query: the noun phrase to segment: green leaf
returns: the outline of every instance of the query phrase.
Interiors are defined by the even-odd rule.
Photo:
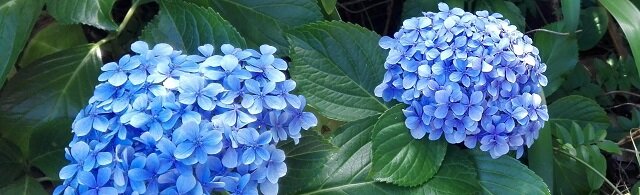
[[[549,190],[541,178],[518,161],[509,156],[503,156],[497,159],[492,159],[486,152],[482,152],[478,150],[474,150],[473,155],[478,173],[479,182],[482,187],[484,194],[550,194]]]
[[[80,25],[62,25],[58,23],[52,23],[37,33],[29,42],[24,51],[19,64],[22,67],[40,58],[53,53],[79,45],[88,44]]]
[[[554,152],[554,166],[556,182],[554,194],[588,194],[593,191],[599,189],[604,180],[597,181],[600,177],[591,170],[587,168],[584,164],[579,162],[573,158],[568,157],[567,154],[562,154],[559,152]],[[598,159],[604,160],[604,157],[599,153],[595,156],[591,156],[591,154],[584,145],[578,146],[576,150],[572,145],[566,145],[559,150],[564,150],[568,153],[588,163],[597,163]],[[598,165],[601,168],[591,167],[601,170],[602,166]]]
[[[571,122],[574,122],[581,126],[585,126],[590,123],[595,129],[606,129],[609,125],[609,121],[606,113],[603,108],[598,105],[594,100],[584,97],[575,95],[571,95],[557,100],[548,106],[548,112],[550,116],[550,119],[548,123],[555,123],[567,127],[572,126]]]
[[[639,195],[640,193],[640,181],[637,181],[630,189],[631,195]]]
[[[591,124],[587,124],[584,128],[573,122],[568,126],[551,122],[549,125],[554,125],[554,136],[557,137],[556,148],[561,151],[555,151],[553,156],[554,162],[556,183],[554,191],[560,194],[575,193],[583,194],[600,189],[604,182],[604,178],[587,166],[586,164],[602,174],[606,173],[606,165],[605,158],[600,152],[599,144],[609,140],[603,140],[606,136],[606,131],[599,129],[595,129]],[[578,161],[572,158],[581,159],[584,163]],[[573,158],[567,156],[571,155]],[[566,179],[573,178],[570,180]]]
[[[322,12],[316,0],[190,0],[202,5],[207,5],[213,8],[238,29],[238,31],[246,38],[249,47],[256,48],[263,44],[268,44],[276,47],[280,54],[287,54],[288,44],[286,40],[284,32],[289,28],[321,20],[323,17]]]
[[[579,149],[582,144],[596,143],[604,139],[606,135],[605,129],[609,126],[609,121],[605,111],[593,100],[585,97],[575,95],[571,95],[557,100],[548,106],[550,119],[541,131],[552,132],[555,137],[562,146]],[[532,169],[539,173],[546,179],[550,172],[554,175],[554,191],[561,193],[577,192],[581,194],[590,192],[582,190],[590,188],[586,179],[589,173],[585,174],[585,168],[574,161],[561,154],[555,153],[552,157],[547,154],[545,160],[553,159],[554,165],[552,169],[548,164],[540,165],[537,163],[532,163]],[[543,160],[534,159],[529,162],[542,161]],[[551,172],[545,171],[551,169],[555,171]],[[534,147],[541,142],[538,141]],[[571,178],[580,178],[578,179],[569,179]],[[537,154],[536,157],[541,158]]]
[[[342,121],[352,121],[379,114],[385,111],[387,107],[380,99],[375,97],[373,93],[374,89],[382,80],[384,73],[384,59],[386,55],[377,44],[380,36],[359,26],[342,22],[334,21],[330,22],[321,22],[310,24],[294,30],[289,37],[289,41],[292,47],[290,56],[292,60],[290,71],[292,77],[298,84],[298,91],[307,98],[308,103],[322,114],[330,118]]]
[[[437,0],[406,0],[403,5],[403,8],[401,16],[402,19],[407,19],[413,17],[417,17],[422,16],[422,12],[426,12],[429,11],[434,12],[438,11],[438,7],[437,4],[441,1]]]
[[[561,86],[562,83],[554,83],[555,80],[561,81],[562,76],[574,69],[578,61],[578,52],[577,41],[575,35],[559,35],[541,31],[534,34],[534,45],[539,49],[542,62],[546,63],[548,67],[545,74],[550,82],[548,86],[544,88],[545,95],[550,95]],[[555,22],[557,23],[552,23],[544,27],[544,29],[555,31],[561,31],[563,24],[562,22]]]
[[[607,9],[616,20],[622,29],[626,37],[629,44],[635,60],[636,67],[638,72],[640,72],[640,29],[637,23],[637,19],[640,18],[640,10],[632,3],[628,0],[619,0],[617,1],[603,0],[598,1]]]
[[[70,129],[69,121],[57,120],[49,123],[41,128],[35,130],[30,137],[29,144],[29,152],[28,161],[30,166],[37,168],[41,171],[48,177],[54,181],[59,180],[59,171],[69,161],[65,159],[64,149],[71,140],[73,136],[71,132],[67,129]]]
[[[0,3],[0,27],[0,49],[0,77],[0,88],[3,86],[7,75],[13,68],[29,37],[44,4],[44,0],[2,0]]]
[[[313,174],[309,174],[309,170],[318,170],[324,167],[325,164],[330,156],[336,149],[333,145],[323,138],[318,132],[311,130],[302,133],[302,137],[297,145],[292,139],[279,143],[278,148],[283,150],[286,154],[285,162],[287,166],[287,174],[279,180],[279,193],[286,194],[291,194],[295,193],[308,185],[310,180],[316,176]]]
[[[563,20],[563,25],[564,23],[563,30],[565,32],[574,33],[576,30],[580,21],[580,8],[581,0],[563,0],[561,1],[561,5]]]
[[[92,45],[84,45],[61,51],[42,58],[23,69],[11,80],[7,84],[0,95],[0,131],[5,138],[17,144],[26,156],[30,156],[29,143],[32,133],[40,129],[46,129],[69,132],[71,123],[79,110],[83,108],[92,94],[97,79],[99,68],[102,64],[99,56],[100,52],[99,47]],[[66,145],[61,143],[60,147]]]
[[[327,194],[333,192],[340,192],[341,189],[368,189],[369,192],[385,192],[374,186],[379,185],[366,176],[371,166],[371,137],[374,125],[377,122],[378,115],[347,123],[335,131],[331,143],[338,148],[323,168],[314,172],[315,176],[304,189],[296,194]],[[365,190],[360,193],[365,193]],[[391,186],[390,184],[385,186]]]
[[[235,29],[235,28],[214,11],[210,8],[204,8],[191,3],[180,1],[171,1],[163,0],[159,1],[160,7],[160,12],[156,17],[143,31],[141,38],[151,44],[164,43],[170,44],[175,49],[186,51],[187,53],[194,54],[198,52],[196,47],[206,44],[211,44],[218,48],[223,44],[231,44],[237,47],[247,48],[245,41]]]
[[[32,178],[26,176],[5,187],[0,189],[0,194],[21,195],[44,195],[49,194],[49,193],[45,191],[42,185]]]
[[[591,190],[586,180],[587,174],[584,166],[579,163],[574,159],[562,154],[558,154],[558,152],[554,152],[554,162],[553,169],[555,170],[554,175],[556,184],[553,190],[555,194],[588,194]],[[564,148],[561,150],[570,151]]]
[[[23,158],[18,147],[14,144],[7,140],[0,138],[0,173],[4,174],[0,179],[0,187],[4,186],[11,183],[20,176],[24,174],[25,167]]]
[[[111,11],[115,0],[49,0],[47,3],[47,11],[59,22],[65,24],[75,24],[80,23],[90,25],[98,28],[112,31],[117,29],[118,26],[111,17]]]
[[[335,137],[331,140],[333,144],[339,148],[337,152],[332,155],[327,163],[322,169],[317,171],[314,178],[306,188],[296,194],[453,194],[474,194],[480,190],[478,183],[475,179],[477,176],[473,163],[469,155],[457,149],[450,149],[438,173],[430,180],[426,183],[418,187],[410,188],[401,187],[390,184],[376,182],[367,176],[371,166],[371,137],[376,120],[378,116],[373,116],[363,119],[347,123],[335,132]]]
[[[322,5],[322,7],[326,14],[330,15],[331,14],[335,11],[336,7],[337,0],[319,0]]]
[[[414,188],[410,188],[408,194],[449,194],[453,195],[462,194],[476,194],[482,190],[479,179],[480,170],[474,166],[474,158],[467,152],[461,150],[454,146],[450,146],[447,150],[445,158],[436,175],[426,183],[420,186]]]
[[[581,26],[582,32],[578,34],[578,43],[580,50],[587,50],[593,48],[602,38],[607,31],[607,28],[609,24],[609,19],[607,11],[603,8],[598,6],[599,7],[591,7],[581,10]]]
[[[597,145],[600,149],[610,153],[621,155],[622,155],[622,153],[620,147],[614,142],[610,140],[604,140],[601,142],[597,143]]]
[[[399,104],[386,111],[379,119],[374,128],[372,145],[373,155],[373,161],[370,175],[377,181],[387,182],[403,186],[416,186],[425,182],[433,177],[439,169],[447,151],[447,143],[442,140],[432,141],[426,139],[416,139],[411,136],[410,131],[405,125],[405,117],[401,110],[406,106]]]
[[[604,175],[606,172],[606,162],[605,157],[601,154],[599,149],[595,146],[588,146],[582,145],[578,151],[578,156],[594,168]],[[604,182],[604,178],[601,177],[592,170],[586,170],[587,176],[587,180],[590,187],[594,190],[600,189]]]
[[[450,8],[452,8],[456,7],[464,9],[465,7],[465,1],[467,0],[440,0],[443,2],[449,5]]]

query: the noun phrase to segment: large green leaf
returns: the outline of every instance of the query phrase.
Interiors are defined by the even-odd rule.
[[[564,80],[563,76],[567,73],[574,69],[578,61],[578,49],[576,36],[574,34],[568,35],[560,35],[542,31],[540,32],[536,32],[534,36],[534,45],[539,49],[542,62],[546,63],[547,67],[545,74],[550,82],[544,89],[545,95],[550,95],[559,88]],[[563,22],[555,22],[557,23],[552,23],[544,27],[544,29],[555,31],[562,31],[563,26]]]
[[[14,144],[5,139],[0,138],[0,173],[4,174],[0,179],[0,187],[8,184],[12,182],[20,176],[24,174],[25,167],[24,164],[24,159],[20,153],[20,149]]]
[[[450,149],[440,169],[436,175],[426,183],[418,187],[411,188],[407,188],[389,184],[376,182],[367,176],[371,166],[371,136],[377,116],[373,116],[359,120],[347,123],[335,132],[335,137],[330,141],[340,149],[334,154],[333,154],[328,162],[318,173],[309,185],[297,194],[476,194],[480,189],[476,179],[477,174],[469,155],[457,149]]]
[[[576,30],[580,21],[580,8],[581,0],[563,0],[561,1],[561,5],[563,20],[563,25],[564,23],[563,29],[565,32],[574,33]]]
[[[286,154],[287,174],[279,180],[279,193],[286,194],[292,194],[300,190],[304,187],[308,185],[310,180],[317,175],[309,174],[311,170],[319,170],[324,166],[330,156],[336,149],[335,147],[315,131],[310,130],[303,133],[299,143],[295,144],[294,140],[289,140],[279,143],[278,148],[282,149]]]
[[[291,27],[299,26],[304,24],[322,20],[323,16],[322,11],[315,0],[190,0],[198,4],[210,6],[213,8],[238,29],[238,30],[247,40],[248,46],[256,48],[263,44],[268,44],[276,47],[280,54],[287,54],[288,44],[286,40],[284,32]]]
[[[322,7],[326,14],[330,15],[331,14],[336,10],[336,6],[337,0],[318,0],[322,6]]]
[[[587,50],[593,48],[601,39],[607,31],[607,28],[609,24],[609,17],[606,10],[599,6],[595,7],[591,7],[581,10],[581,26],[582,32],[578,34],[578,43],[580,50]]]
[[[570,95],[554,101],[548,108],[550,119],[540,131],[541,139],[534,144],[530,155],[530,167],[545,180],[550,188],[557,188],[563,185],[553,184],[558,181],[554,179],[554,175],[558,174],[552,163],[557,160],[553,155],[551,135],[553,133],[557,138],[557,133],[554,128],[557,125],[568,127],[572,127],[574,123],[584,126],[589,124],[598,129],[605,129],[610,125],[605,111],[593,100],[582,96]],[[539,145],[541,144],[548,144],[546,145]]]
[[[67,130],[70,126],[68,120],[58,120],[52,122],[33,131],[29,141],[29,156],[27,157],[28,165],[26,166],[37,168],[53,181],[59,180],[59,171],[68,161],[65,157],[64,150],[67,145],[73,136],[71,132]]]
[[[39,15],[44,4],[44,0],[0,0],[0,52],[0,78],[0,88],[3,86],[7,75],[13,68],[31,33],[31,31]]]
[[[118,26],[113,20],[111,16],[111,11],[115,0],[49,0],[47,3],[47,10],[58,22],[66,24],[74,24],[80,23],[89,25],[106,30],[115,30]]]
[[[15,195],[44,195],[49,194],[44,189],[42,185],[32,178],[27,176],[24,177],[7,186],[0,189],[0,194]]]
[[[340,192],[341,189],[355,188],[366,189],[370,192],[376,191],[380,192],[377,187],[377,183],[367,177],[371,164],[371,137],[374,125],[377,121],[378,115],[351,122],[345,124],[334,132],[334,136],[331,140],[332,144],[339,148],[337,152],[331,156],[329,160],[323,168],[314,172],[315,176],[306,188],[297,194],[318,194],[334,192]],[[368,191],[362,191],[363,194]]]
[[[604,182],[604,178],[600,177],[599,175],[584,164],[586,163],[603,175],[606,173],[606,162],[605,158],[600,152],[599,143],[605,143],[606,131],[603,129],[594,129],[592,125],[588,125],[584,128],[573,122],[571,126],[565,126],[554,124],[549,128],[552,128],[558,144],[555,147],[562,151],[555,151],[553,157],[555,162],[554,164],[556,183],[554,191],[559,194],[576,193],[583,194],[598,190]],[[584,163],[577,161],[575,158],[582,160]]]
[[[23,69],[8,83],[0,95],[0,131],[4,137],[17,144],[26,156],[30,156],[29,143],[32,133],[40,129],[46,129],[66,132],[70,132],[70,125],[79,110],[84,107],[92,93],[96,82],[99,69],[102,63],[99,57],[100,53],[99,47],[92,45],[84,45],[57,52],[41,59],[29,65]],[[58,143],[57,147],[64,147],[64,143]],[[53,151],[56,148],[48,148]]]
[[[308,103],[322,114],[330,118],[345,121],[351,121],[382,113],[387,109],[386,105],[373,95],[374,88],[381,82],[384,74],[384,59],[386,55],[377,44],[380,36],[359,26],[342,22],[334,21],[332,22],[320,22],[306,25],[291,32],[289,39],[292,47],[291,54],[292,63],[290,69],[291,76],[299,85],[298,91],[307,98]]]
[[[634,56],[636,66],[639,73],[640,71],[640,26],[638,26],[638,18],[640,18],[640,10],[632,3],[628,0],[619,0],[615,1],[607,0],[600,0],[599,2],[607,9],[616,20],[622,29],[629,43],[632,52]]]
[[[432,141],[425,139],[416,139],[412,137],[409,130],[405,125],[405,117],[402,112],[404,105],[399,104],[386,111],[379,119],[374,128],[372,141],[373,161],[370,175],[376,180],[396,184],[402,186],[415,186],[424,183],[436,174],[445,156],[447,148],[447,143],[442,140]]]
[[[478,172],[479,182],[482,187],[484,194],[550,194],[549,190],[541,178],[518,161],[509,156],[503,156],[497,159],[492,159],[486,152],[482,152],[478,150],[474,150],[473,155]]]
[[[572,122],[575,122],[581,126],[585,126],[589,124],[593,125],[597,129],[606,129],[609,125],[609,121],[606,113],[602,107],[593,100],[582,96],[572,95],[557,100],[548,106],[548,112],[550,116],[548,123],[555,123],[566,127],[570,127]]]
[[[52,23],[40,31],[31,39],[26,47],[19,63],[22,67],[40,58],[53,53],[79,45],[88,44],[80,25],[62,25],[58,23]],[[64,36],[60,35],[64,34]]]
[[[204,8],[188,2],[160,0],[160,12],[156,17],[144,30],[141,39],[146,41],[151,44],[164,43],[170,44],[176,49],[185,51],[192,54],[197,53],[197,47],[206,44],[211,44],[218,48],[223,44],[231,44],[237,47],[246,47],[245,41],[231,24],[210,8]]]
[[[406,0],[405,2],[404,0],[403,8],[401,16],[402,19],[407,19],[413,17],[417,17],[422,16],[422,12],[426,12],[429,11],[434,12],[438,11],[438,6],[437,6],[440,1],[438,0]]]

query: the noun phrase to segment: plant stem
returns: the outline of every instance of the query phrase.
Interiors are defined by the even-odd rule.
[[[526,32],[525,34],[529,34],[533,32],[544,32],[556,35],[565,36],[572,34],[572,33],[567,33],[554,31],[546,29],[539,28],[541,29],[534,29]],[[574,32],[573,33],[577,33],[582,32],[582,30],[578,30]]]
[[[568,153],[567,152],[557,148],[553,148],[554,150],[559,152],[564,155],[569,157],[579,162],[584,165],[588,168],[594,172],[599,176],[604,179],[605,182],[617,193],[622,195],[623,193],[617,189],[618,188],[601,173],[593,167],[586,162]]]
[[[96,43],[96,46],[99,46],[109,41],[113,40],[119,36],[122,33],[133,16],[135,12],[135,11],[139,5],[140,1],[133,1],[133,3],[127,12],[122,22],[118,27],[115,32],[109,34],[108,36],[101,40]]]

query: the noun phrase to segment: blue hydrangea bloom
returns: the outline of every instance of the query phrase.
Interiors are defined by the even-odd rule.
[[[290,94],[296,86],[295,82],[286,78],[287,62],[274,56],[276,48],[266,45],[261,46],[259,51],[236,48],[228,44],[221,45],[219,53],[209,44],[198,47],[199,54],[186,55],[167,44],[159,44],[150,47],[147,43],[139,41],[132,44],[133,55],[125,55],[118,61],[105,64],[98,79],[101,83],[97,85],[88,105],[78,114],[72,126],[74,137],[64,153],[70,164],[61,169],[59,175],[64,182],[54,190],[54,194],[208,194],[215,192],[238,194],[278,194],[278,180],[286,174],[285,152],[275,147],[278,142],[292,138],[297,143],[302,131],[317,125],[317,119],[313,114],[303,111],[306,103],[304,97]],[[522,108],[540,117],[544,116],[535,108],[538,103],[533,102]]]
[[[423,16],[405,20],[400,30],[391,37],[385,36],[380,39],[379,46],[389,50],[384,66],[386,70],[382,83],[375,88],[375,95],[387,101],[396,100],[409,106],[402,111],[406,117],[405,123],[414,138],[421,139],[426,136],[431,140],[444,139],[453,144],[461,143],[470,148],[475,148],[479,143],[481,151],[486,151],[495,159],[513,150],[519,158],[524,150],[524,146],[530,147],[538,136],[538,132],[548,120],[547,106],[543,104],[540,94],[548,82],[545,75],[546,65],[541,62],[538,49],[532,45],[532,39],[519,31],[498,13],[490,14],[486,11],[479,11],[474,14],[466,12],[459,8],[450,9],[447,4],[439,3],[439,13],[423,12]]]

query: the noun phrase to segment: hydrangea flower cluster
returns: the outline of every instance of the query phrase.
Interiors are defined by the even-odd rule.
[[[278,190],[278,180],[286,174],[285,152],[275,147],[277,142],[291,138],[298,144],[302,129],[306,130],[318,124],[314,114],[303,111],[306,103],[304,97],[290,94],[297,84],[293,80],[288,80],[283,72],[287,69],[287,62],[274,56],[276,48],[263,44],[258,51],[249,49],[243,50],[228,44],[222,45],[220,55],[214,54],[214,47],[208,44],[198,47],[199,55],[185,55],[166,44],[158,44],[150,48],[147,43],[139,41],[132,44],[131,48],[135,55],[125,55],[117,63],[113,62],[104,65],[98,79],[101,83],[97,85],[87,107],[78,114],[72,126],[74,137],[64,153],[70,164],[62,168],[58,176],[65,181],[56,188],[54,194],[207,194],[218,191],[234,194],[276,194]]]
[[[439,3],[439,13],[427,12],[421,17],[416,17],[405,20],[402,27],[393,37],[382,37],[379,44],[382,48],[390,50],[384,65],[386,71],[383,82],[375,88],[375,94],[387,101],[396,100],[409,105],[403,112],[406,117],[405,123],[414,138],[421,139],[427,135],[429,140],[437,140],[444,136],[447,142],[454,144],[463,142],[469,148],[475,148],[478,142],[481,150],[489,152],[494,159],[513,150],[517,151],[517,157],[521,156],[525,146],[530,147],[538,136],[538,131],[548,119],[547,108],[539,94],[548,81],[544,74],[547,66],[541,62],[538,49],[531,45],[533,40],[519,31],[498,13],[489,15],[488,11],[478,11],[475,15],[458,8],[449,9],[447,4]]]

